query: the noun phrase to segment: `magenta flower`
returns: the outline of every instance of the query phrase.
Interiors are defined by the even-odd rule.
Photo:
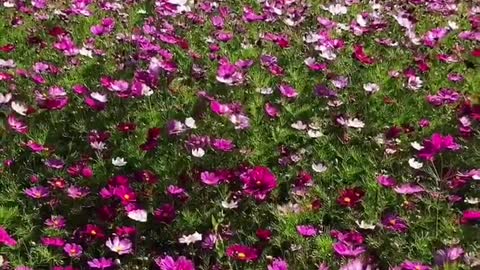
[[[409,183],[404,184],[398,185],[392,189],[399,194],[405,195],[409,195],[423,192],[425,191],[424,188],[417,184]]]
[[[335,242],[333,246],[335,253],[341,256],[350,257],[357,257],[362,254],[366,252],[366,248],[364,246],[360,245],[351,245],[344,242]]]
[[[460,247],[453,247],[445,249],[439,250],[438,250],[435,255],[434,259],[435,265],[436,265],[441,267],[447,264],[455,262],[463,258],[465,251]]]
[[[296,225],[297,232],[302,236],[306,238],[314,237],[317,235],[318,231],[314,226],[310,225],[298,225],[297,227]]]
[[[284,97],[290,98],[292,99],[297,97],[298,96],[298,92],[291,86],[284,84],[283,84],[279,86],[279,89],[281,93]]]
[[[278,259],[274,259],[272,263],[271,264],[267,266],[267,270],[288,270],[288,264],[285,260],[276,258]]]
[[[61,229],[65,228],[66,224],[66,221],[64,217],[62,216],[56,215],[52,215],[51,217],[44,222],[44,224],[50,228],[57,229]]]
[[[49,247],[54,247],[59,248],[64,246],[66,241],[61,238],[51,237],[44,237],[42,238],[41,239],[42,245]]]
[[[86,197],[90,192],[88,187],[77,187],[72,185],[72,186],[69,187],[66,192],[67,192],[67,196],[73,199],[80,199]]]
[[[211,145],[212,146],[214,150],[224,152],[232,152],[235,147],[235,145],[232,140],[220,138],[216,139],[214,139]]]
[[[74,43],[70,36],[66,35],[63,35],[59,37],[56,43],[54,43],[53,47],[58,50],[62,52],[64,55],[69,56],[74,56],[78,54],[79,50]]]
[[[177,260],[170,256],[166,256],[162,258],[159,257],[155,259],[155,262],[160,269],[161,270],[195,270],[195,266],[193,262],[185,257],[182,256],[177,258]]]
[[[40,199],[48,197],[50,193],[48,188],[40,186],[38,186],[36,187],[29,188],[24,190],[25,194],[30,197],[36,199]]]
[[[247,247],[249,246],[239,245],[232,245],[228,247],[226,252],[228,257],[238,261],[247,262],[256,261],[258,258],[259,254],[257,250],[253,248]]]
[[[460,100],[460,94],[457,92],[451,89],[441,89],[437,94],[433,95],[428,95],[427,98],[426,98],[428,102],[434,106],[438,106],[454,104]]]
[[[228,60],[224,59],[219,62],[220,64],[219,69],[218,67],[216,79],[220,82],[229,85],[239,85],[243,83],[244,79],[244,75],[240,69],[236,65],[232,64],[231,64]]]
[[[113,266],[114,264],[113,259],[109,258],[105,258],[104,257],[100,258],[96,258],[87,262],[90,267],[90,268],[97,269],[106,269]]]
[[[428,47],[432,48],[434,47],[446,37],[448,33],[448,30],[445,28],[436,28],[427,32],[423,38],[423,44]]]
[[[396,185],[396,181],[393,177],[386,175],[381,175],[377,177],[377,181],[381,186],[389,188],[394,186]]]
[[[204,171],[206,172],[202,172],[200,175],[201,182],[207,185],[212,186],[218,186],[220,183],[222,179],[213,172]]]
[[[49,90],[47,94],[42,93],[38,91],[35,92],[36,101],[39,107],[44,109],[51,110],[61,110],[65,108],[68,104],[69,100],[67,94],[63,88],[56,86],[49,88]]]
[[[387,215],[382,221],[383,227],[386,229],[394,232],[403,233],[407,231],[409,227],[405,220],[395,215]]]
[[[431,270],[432,268],[430,266],[422,264],[423,263],[419,262],[406,261],[401,264],[401,270]]]
[[[27,134],[29,131],[28,125],[23,121],[15,116],[15,115],[12,114],[8,116],[7,121],[8,124],[11,129],[16,132],[22,134]]]
[[[17,241],[10,236],[4,227],[0,226],[0,243],[8,246],[12,247],[16,246],[17,242]]]
[[[113,240],[109,238],[106,242],[106,246],[112,251],[118,253],[119,255],[128,254],[133,252],[132,247],[132,242],[128,239],[127,238],[121,239],[120,238],[116,236]]]
[[[243,189],[245,194],[259,201],[265,200],[268,196],[277,186],[277,180],[274,174],[266,167],[258,166],[248,170],[241,175],[240,178],[243,183]]]
[[[435,156],[447,150],[452,151],[456,151],[460,149],[460,145],[456,143],[454,137],[450,135],[444,136],[440,134],[436,133],[429,139],[424,140],[423,145],[423,149],[419,150],[418,157],[425,160],[432,161],[434,160]]]
[[[83,252],[83,248],[79,245],[74,243],[68,243],[64,245],[64,251],[66,252],[69,257],[80,257]]]

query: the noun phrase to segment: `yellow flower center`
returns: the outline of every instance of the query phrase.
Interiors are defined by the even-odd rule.
[[[237,258],[241,260],[244,260],[246,258],[246,254],[242,252],[240,252],[237,254]]]

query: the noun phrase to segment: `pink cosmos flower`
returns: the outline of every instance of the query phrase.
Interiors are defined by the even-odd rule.
[[[92,26],[90,29],[91,33],[97,36],[102,36],[110,33],[114,30],[115,26],[115,22],[113,18],[104,18],[101,23],[102,24]]]
[[[394,186],[396,185],[396,181],[393,177],[386,175],[381,175],[377,177],[377,181],[381,186],[389,188]]]
[[[413,194],[420,193],[425,191],[424,188],[419,185],[411,183],[409,183],[405,184],[398,185],[392,189],[399,194],[408,195]]]
[[[214,139],[211,145],[212,145],[213,149],[217,151],[226,152],[232,152],[235,147],[235,145],[232,140],[220,138],[218,139]]]
[[[213,172],[203,171],[200,175],[201,182],[207,185],[214,186],[218,186],[220,183],[222,179]]]
[[[195,270],[195,266],[193,262],[185,257],[182,256],[177,258],[177,260],[170,256],[166,256],[162,258],[160,257],[159,257],[154,260],[157,266],[162,270]]]
[[[61,238],[53,237],[42,237],[41,239],[42,245],[49,247],[54,247],[59,248],[64,246],[65,244],[65,240]]]
[[[317,230],[314,226],[310,225],[298,225],[296,228],[298,233],[302,236],[306,238],[314,237],[316,236],[318,231]]]
[[[451,89],[442,89],[435,95],[428,95],[426,99],[427,99],[428,102],[434,106],[440,106],[444,105],[455,104],[460,98],[460,94],[457,92]]]
[[[241,245],[235,244],[237,245],[232,245],[228,247],[226,252],[228,257],[229,257],[235,260],[245,262],[250,262],[255,261],[258,259],[259,253],[256,249],[248,247],[248,246]]]
[[[106,243],[106,245],[110,250],[119,254],[119,255],[128,254],[133,252],[132,247],[132,243],[128,238],[120,239],[120,238],[116,236],[113,240],[109,238]]]
[[[26,195],[32,198],[36,199],[40,199],[48,197],[50,193],[48,188],[42,186],[39,186],[35,187],[29,188],[24,191]]]
[[[74,243],[68,243],[64,245],[64,251],[66,252],[69,257],[80,257],[83,252],[83,248],[79,245]]]
[[[275,258],[271,264],[267,266],[267,270],[288,270],[288,264],[285,260],[276,258],[276,260]]]
[[[434,47],[442,40],[446,37],[448,33],[448,29],[444,28],[436,28],[427,32],[423,38],[423,44],[428,47],[432,48]]]
[[[344,242],[336,242],[333,246],[335,253],[341,256],[350,257],[357,257],[362,254],[366,252],[366,248],[364,246],[360,245],[351,245]]]
[[[51,217],[44,222],[49,228],[56,229],[61,229],[65,228],[66,224],[66,221],[64,217],[59,215],[52,215]]]
[[[405,220],[395,215],[387,215],[382,221],[383,226],[388,230],[395,232],[402,233],[406,232],[408,229],[408,225]]]
[[[4,227],[0,226],[0,243],[6,245],[10,247],[12,247],[16,246],[17,242],[17,241],[10,236]]]
[[[292,99],[297,97],[298,96],[298,92],[291,86],[289,85],[283,84],[279,86],[279,89],[282,95],[285,97]]]
[[[268,196],[277,186],[277,180],[274,174],[267,167],[258,166],[248,170],[242,174],[241,173],[240,179],[243,183],[243,189],[245,194],[259,201],[265,200]]]
[[[80,199],[86,197],[90,192],[89,188],[87,187],[79,187],[72,185],[65,191],[67,192],[67,196],[73,199]]]
[[[62,52],[64,55],[69,56],[74,56],[78,54],[79,53],[79,49],[78,49],[69,35],[61,35],[63,36],[59,36],[56,43],[54,43],[53,47],[58,50]]]
[[[228,85],[238,85],[242,84],[244,80],[244,76],[240,69],[235,65],[230,63],[227,59],[223,59],[218,63],[220,64],[217,71],[217,75],[216,77],[217,81],[221,82]]]
[[[15,115],[12,114],[8,116],[7,121],[8,124],[11,129],[18,133],[23,134],[27,134],[29,131],[29,129],[26,123],[15,116]]]
[[[60,87],[56,86],[52,86],[54,87],[49,88],[48,94],[46,94],[36,91],[35,95],[36,97],[36,101],[39,107],[44,109],[51,110],[61,110],[65,108],[68,104],[69,100],[67,95],[64,89]]]
[[[87,262],[90,268],[97,269],[106,269],[112,267],[114,264],[113,259],[109,258],[105,258],[103,257],[101,258],[96,258]]]
[[[465,251],[460,247],[452,247],[446,249],[438,250],[435,255],[434,259],[435,265],[442,267],[443,266],[447,264],[452,263],[461,259],[464,257]]]
[[[423,263],[419,262],[406,261],[401,264],[401,270],[431,270],[432,268],[430,266],[422,264]]]

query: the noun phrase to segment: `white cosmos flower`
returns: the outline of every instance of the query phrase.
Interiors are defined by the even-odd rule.
[[[364,127],[365,125],[365,123],[360,120],[356,118],[352,119],[348,119],[346,125],[349,127],[360,129]]]
[[[356,223],[359,227],[359,228],[367,230],[374,230],[376,226],[376,225],[372,223],[368,223],[363,220],[361,221],[356,221]]]
[[[274,88],[268,87],[264,87],[262,88],[257,88],[256,91],[264,95],[270,95],[274,92],[273,89]]]
[[[185,119],[185,125],[189,128],[193,129],[197,128],[195,120],[191,117],[189,117]]]
[[[112,159],[112,163],[114,166],[121,167],[126,165],[127,163],[124,158],[121,157],[117,157]]]
[[[100,102],[105,103],[107,102],[107,95],[104,95],[97,92],[92,92],[91,95],[92,98]]]
[[[200,158],[204,156],[205,154],[205,150],[202,148],[195,148],[197,149],[192,149],[191,152],[194,157],[196,157]]]
[[[11,103],[11,107],[14,111],[23,116],[25,116],[28,109],[24,104],[14,101]]]
[[[333,4],[327,7],[323,6],[322,7],[323,9],[329,12],[333,15],[342,15],[346,14],[348,10],[346,6],[339,4]]]
[[[373,83],[366,83],[368,84],[364,84],[363,87],[366,92],[373,94],[379,91],[380,89],[380,88],[377,84]]]
[[[83,47],[79,50],[79,54],[83,56],[90,57],[88,58],[93,58],[93,55],[92,50],[90,50],[84,47]]]
[[[318,173],[322,173],[326,171],[328,169],[324,164],[320,163],[313,163],[311,166],[312,170]]]
[[[297,130],[305,130],[307,127],[307,125],[303,123],[303,122],[299,120],[300,121],[294,122],[296,123],[291,124],[291,127]]]
[[[469,204],[476,204],[480,203],[480,198],[470,197],[466,197],[464,201]]]
[[[137,209],[128,212],[128,217],[133,220],[141,222],[146,222],[147,220],[147,211],[143,209]]]
[[[93,141],[95,142],[91,142],[90,145],[93,149],[100,151],[102,151],[106,149],[106,144],[103,142]]]
[[[457,30],[459,27],[457,23],[453,21],[448,21],[448,27],[453,30]]]
[[[423,163],[416,161],[415,158],[411,158],[410,160],[409,158],[408,164],[409,162],[409,166],[415,169],[419,169],[423,167]]]
[[[228,209],[233,209],[238,208],[238,202],[236,201],[229,201],[231,202],[226,201],[222,201],[221,204],[222,207]]]
[[[195,233],[188,235],[189,236],[183,235],[182,237],[178,239],[179,241],[179,243],[190,245],[191,244],[202,240],[202,234],[195,232]]]
[[[415,141],[416,142],[412,142],[411,145],[414,149],[418,150],[418,151],[424,148],[422,145]]]
[[[12,94],[10,93],[6,93],[5,95],[1,93],[0,94],[0,106],[1,104],[5,104],[7,103],[11,100],[12,96]]]
[[[309,129],[307,132],[308,136],[311,138],[318,138],[324,135],[321,131],[317,130],[315,130]]]

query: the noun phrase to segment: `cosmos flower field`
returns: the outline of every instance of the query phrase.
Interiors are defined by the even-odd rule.
[[[326,1],[322,0],[123,0],[0,0],[0,255],[0,269],[33,270],[113,269],[208,270],[248,269],[287,270],[376,270],[480,269],[480,142],[480,6],[473,1],[447,0]]]

